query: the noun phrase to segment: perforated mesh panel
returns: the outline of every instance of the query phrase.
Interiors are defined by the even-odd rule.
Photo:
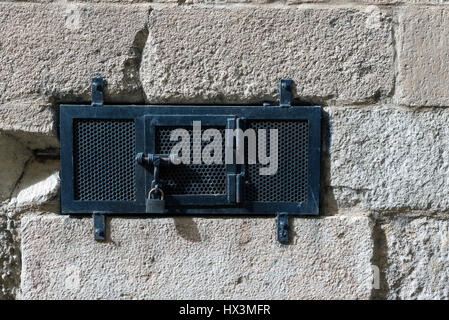
[[[75,200],[85,200],[114,201],[121,200],[128,201],[136,199],[135,178],[135,160],[136,148],[135,125],[134,120],[112,120],[90,119],[74,119],[74,144]]]
[[[179,195],[196,195],[200,194],[221,195],[226,194],[226,168],[224,164],[213,164],[207,165],[203,164],[192,164],[187,165],[183,164],[170,166],[170,168],[161,168],[160,177],[164,182],[164,188],[168,194]],[[170,141],[170,135],[172,130],[180,128],[178,127],[158,127],[156,131],[156,153],[169,154],[172,148],[179,141]],[[193,133],[191,127],[185,127],[190,136],[191,146],[191,163],[193,162]],[[216,127],[223,138],[221,143],[222,157],[224,162],[224,128]],[[201,141],[202,149],[210,142]],[[201,134],[209,128],[207,127],[202,127]]]
[[[270,156],[269,143],[270,134],[269,129],[278,129],[278,169],[276,175],[259,175],[259,169],[268,165],[255,164],[247,165],[245,199],[249,201],[276,202],[303,202],[307,199],[308,171],[308,121],[252,121],[247,123],[246,127],[256,130],[263,129],[267,129],[266,134],[266,154]]]

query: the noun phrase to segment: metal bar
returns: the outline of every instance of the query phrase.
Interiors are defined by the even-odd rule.
[[[243,195],[244,189],[245,179],[243,174],[241,173],[234,176],[236,177],[236,181],[235,185],[236,195],[235,200],[236,198],[236,203],[242,203],[244,200],[244,193]]]
[[[236,174],[236,184],[235,182],[236,187],[236,191],[235,202],[238,203],[242,203],[244,200],[245,173],[245,168],[247,164],[247,159],[245,159],[245,163],[241,164],[237,164],[237,170],[238,174]],[[236,131],[240,134],[246,129],[245,126],[244,119],[242,118],[237,118],[235,122],[237,130],[238,129],[240,130]],[[236,137],[236,152],[243,152],[245,151],[241,149],[239,149],[245,147],[239,145],[237,148],[237,143],[240,143],[241,141],[240,137]],[[245,145],[244,141],[243,140],[243,145]]]
[[[235,150],[238,139],[235,139],[233,133],[236,127],[236,118],[228,118],[226,125],[225,148],[225,155],[232,154],[232,162],[231,159],[225,159],[225,162],[229,162],[226,165],[226,170],[227,194],[228,200],[227,198],[229,204],[235,203],[236,199],[236,178],[235,178],[237,171],[236,159],[235,154]],[[236,144],[233,142],[236,141]]]

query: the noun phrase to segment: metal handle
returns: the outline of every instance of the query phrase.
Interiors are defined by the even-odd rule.
[[[168,154],[152,154],[150,153],[145,155],[144,153],[138,153],[136,156],[136,160],[138,164],[143,165],[150,165],[157,166],[161,164],[165,165],[169,165],[175,163],[178,157],[176,155]]]

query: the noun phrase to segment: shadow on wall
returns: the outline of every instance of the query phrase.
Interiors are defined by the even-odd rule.
[[[320,215],[331,215],[335,213],[338,209],[338,205],[334,196],[333,190],[329,183],[330,179],[330,149],[332,141],[332,125],[330,119],[329,113],[322,109],[321,132],[321,161],[320,184]]]
[[[197,225],[193,219],[194,218],[186,217],[174,217],[174,221],[175,227],[179,235],[184,239],[193,242],[201,242],[201,236]]]

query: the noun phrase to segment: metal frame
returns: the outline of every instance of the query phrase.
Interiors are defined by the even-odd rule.
[[[61,170],[61,214],[94,214],[95,238],[100,241],[105,239],[105,222],[104,215],[151,215],[155,216],[178,215],[277,215],[278,240],[284,243],[288,242],[288,215],[319,215],[321,106],[291,106],[291,90],[292,84],[290,79],[282,79],[280,85],[280,106],[199,106],[147,105],[143,106],[127,105],[103,105],[103,78],[97,77],[92,80],[92,105],[61,105],[60,114]],[[170,196],[164,214],[150,214],[145,212],[146,207],[145,202],[151,184],[152,172],[136,164],[136,201],[74,201],[73,119],[135,119],[136,137],[136,152],[155,153],[155,126],[161,125],[176,126],[184,126],[195,120],[210,124],[231,128],[239,127],[239,121],[243,120],[307,120],[309,129],[308,172],[308,183],[307,200],[302,203],[278,202],[245,202],[239,191],[243,187],[237,174],[244,173],[245,166],[237,165],[227,165],[228,180],[234,174],[236,180],[227,181],[227,195],[215,195]]]
[[[152,144],[146,134],[150,129],[145,124],[149,123],[151,115],[155,115],[156,122],[163,123],[161,118],[179,115],[194,117],[198,120],[209,121],[211,116],[236,117],[254,120],[309,120],[309,171],[308,178],[309,184],[307,201],[303,203],[293,203],[249,202],[237,204],[218,206],[211,197],[201,199],[210,202],[211,206],[196,207],[194,202],[189,206],[168,209],[167,214],[245,214],[267,214],[272,215],[278,212],[286,212],[292,215],[317,215],[319,210],[319,182],[320,160],[320,127],[321,109],[317,107],[297,107],[281,108],[277,107],[231,106],[197,106],[193,107],[167,106],[104,106],[100,108],[93,108],[88,105],[62,105],[60,110],[61,124],[60,132],[61,148],[61,202],[62,214],[92,213],[94,211],[117,214],[145,214],[145,200],[151,180],[151,172],[140,166],[136,166],[136,201],[74,201],[73,156],[73,119],[136,119],[136,152],[148,152]]]

